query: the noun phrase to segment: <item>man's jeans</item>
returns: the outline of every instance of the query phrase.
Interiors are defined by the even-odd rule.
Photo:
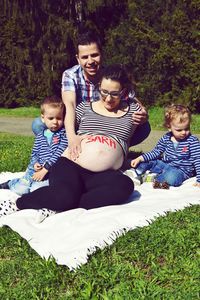
[[[8,184],[10,190],[21,196],[21,195],[26,194],[35,190],[41,187],[50,185],[49,184],[49,180],[48,179],[41,181],[34,181],[32,178],[32,177],[35,172],[32,165],[30,163],[29,165],[24,176],[20,178],[16,178],[9,181]]]
[[[171,186],[180,186],[188,177],[183,171],[177,168],[173,167],[166,163],[160,160],[151,160],[153,161],[145,162],[141,162],[135,170],[138,175],[144,174],[148,169],[151,173],[156,173],[157,175],[155,178],[158,182],[163,183],[161,182],[166,182]]]

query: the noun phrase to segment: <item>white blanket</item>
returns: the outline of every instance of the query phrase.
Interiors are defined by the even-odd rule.
[[[57,263],[62,265],[66,265],[72,270],[87,262],[88,256],[95,252],[97,248],[102,248],[113,243],[116,238],[126,232],[139,226],[145,226],[152,222],[155,217],[163,215],[168,211],[173,211],[181,209],[192,204],[200,204],[200,188],[192,186],[196,178],[191,178],[185,182],[181,187],[175,188],[171,187],[170,190],[154,190],[151,183],[145,183],[140,186],[136,186],[136,190],[131,197],[132,201],[124,205],[104,207],[90,210],[81,209],[77,209],[57,214],[46,219],[40,224],[36,223],[36,217],[38,213],[36,210],[23,210],[8,216],[0,218],[0,226],[6,225],[21,235],[40,256],[46,259],[50,257],[54,257]],[[15,194],[8,190],[0,190],[0,201],[10,198],[18,198]],[[16,177],[20,176],[24,173],[7,173],[0,173],[0,182]]]

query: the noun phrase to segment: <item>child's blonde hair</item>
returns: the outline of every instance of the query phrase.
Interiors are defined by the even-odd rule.
[[[63,115],[64,117],[65,110],[65,106],[61,98],[55,95],[51,95],[53,96],[47,96],[42,102],[40,107],[41,109],[41,114],[44,114],[45,110],[45,105],[47,105],[54,108],[59,108],[63,111]]]
[[[164,125],[167,129],[168,128],[171,126],[171,122],[175,119],[177,120],[178,118],[178,122],[182,123],[186,121],[186,120],[190,120],[188,121],[191,122],[191,113],[188,107],[184,106],[185,105],[175,104],[171,104],[165,108]]]

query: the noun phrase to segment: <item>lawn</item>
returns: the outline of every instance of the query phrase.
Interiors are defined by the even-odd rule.
[[[0,242],[1,246],[0,253],[0,299],[5,300],[53,300],[78,299],[127,300],[132,299],[136,300],[161,299],[169,300],[174,299],[187,300],[200,299],[199,287],[200,237],[200,226],[199,222],[200,206],[194,205],[181,211],[166,213],[165,217],[156,218],[147,226],[133,230],[120,237],[114,243],[103,250],[99,250],[91,256],[87,264],[72,272],[65,266],[58,266],[54,260],[45,261],[35,253],[24,239],[7,227],[0,228]],[[33,137],[27,137],[0,133],[0,155],[1,159],[0,172],[5,171],[15,172],[24,170],[28,163],[33,141]]]
[[[167,130],[162,126],[163,124],[163,122],[164,108],[158,107],[153,107],[151,108],[150,108],[148,112],[149,112],[149,121],[151,125],[152,130]],[[192,133],[200,133],[200,115],[198,114],[196,114],[192,116],[192,118],[191,129]]]
[[[91,256],[88,262],[75,272],[70,272],[66,266],[59,266],[52,260],[46,261],[39,257],[19,235],[7,228],[2,228],[0,238],[1,247],[0,254],[0,274],[1,278],[0,289],[0,299],[15,299],[19,300],[30,299],[52,300],[77,299],[109,299],[113,300],[144,299],[167,299],[194,300],[199,299],[199,217],[200,210],[198,206],[194,206],[175,213],[169,213],[164,217],[160,217],[147,227],[138,228],[121,237],[113,244]]]
[[[32,117],[30,118],[38,117],[40,114],[40,109],[35,107],[23,107],[19,108],[11,109],[0,108],[0,118],[1,116],[8,117]],[[151,126],[152,130],[166,130],[163,126],[163,117],[164,109],[161,107],[153,107],[148,110],[149,115],[149,119]],[[191,131],[194,133],[200,133],[200,116],[199,114],[197,115],[193,115],[192,122]]]
[[[0,116],[15,117],[29,117],[33,118],[39,116],[40,114],[40,109],[35,107],[19,107],[21,108],[10,109],[4,108],[0,108]]]

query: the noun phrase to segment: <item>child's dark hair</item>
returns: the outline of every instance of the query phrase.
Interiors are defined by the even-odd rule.
[[[57,108],[61,108],[59,109],[63,110],[63,115],[65,112],[65,106],[61,98],[55,95],[53,95],[49,96],[45,97],[45,98],[42,102],[40,107],[41,109],[41,113],[44,114],[45,110],[45,105],[52,106],[50,107]]]
[[[99,50],[101,51],[102,49],[101,41],[98,35],[98,33],[92,30],[87,29],[79,32],[76,43],[76,50],[77,54],[79,50],[78,47],[80,45],[89,45],[93,43],[97,44]]]
[[[116,81],[120,83],[123,89],[125,89],[126,87],[127,92],[133,90],[133,85],[131,81],[127,71],[126,66],[125,66],[121,64],[112,64],[107,66],[101,70],[101,75],[100,84],[103,78],[110,79],[114,81]]]
[[[177,120],[181,123],[187,121],[185,120],[189,120],[190,123],[191,121],[191,112],[188,107],[183,105],[177,104],[172,104],[168,106],[165,109],[164,126],[167,128],[169,128],[171,124],[171,122],[175,119],[179,119]]]

